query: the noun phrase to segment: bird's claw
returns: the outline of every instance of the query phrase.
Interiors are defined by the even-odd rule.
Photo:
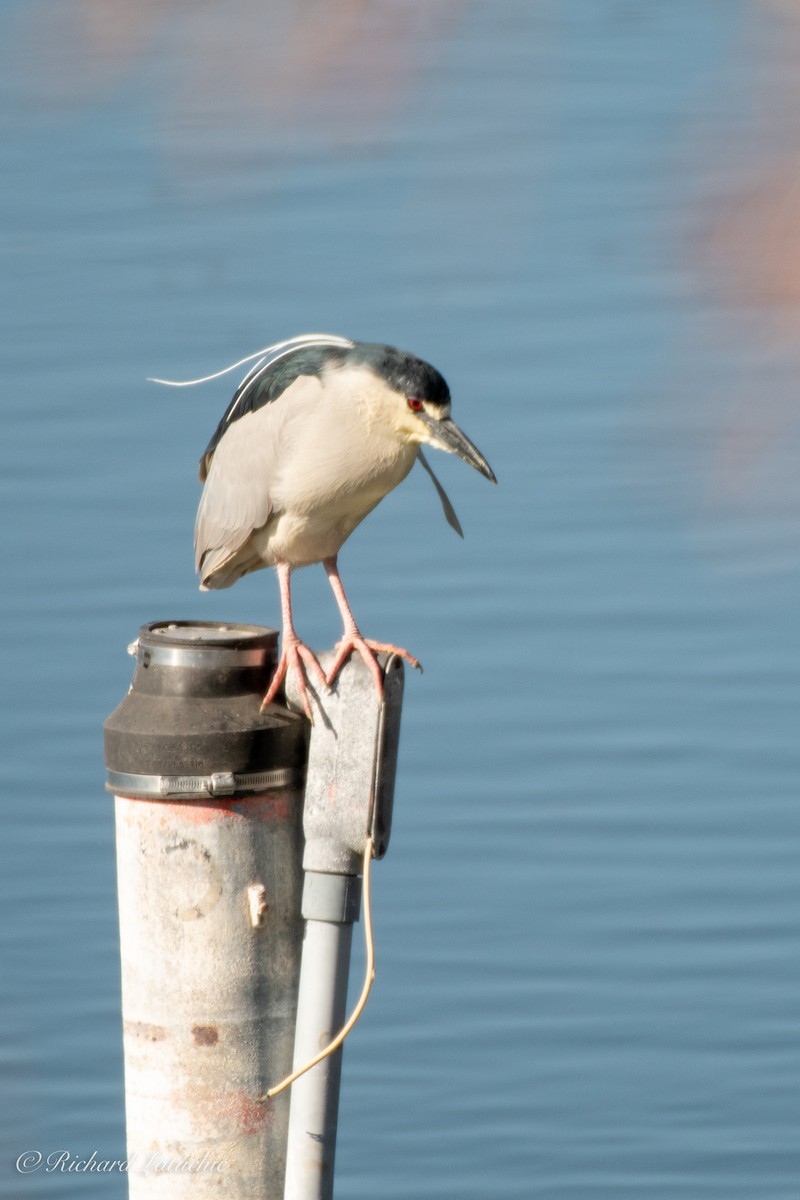
[[[294,673],[304,712],[309,721],[313,724],[313,715],[306,682],[306,668],[311,671],[322,688],[327,691],[328,685],[324,671],[311,649],[298,639],[285,638],[282,651],[276,670],[269,687],[262,701],[261,708],[262,713],[275,698],[290,669]]]
[[[381,653],[397,655],[402,658],[414,668],[422,672],[422,667],[419,661],[405,649],[392,645],[363,638],[358,632],[348,633],[337,643],[335,660],[326,678],[326,686],[330,687],[353,651],[357,651],[370,671],[379,699],[383,697],[383,672],[376,656]]]

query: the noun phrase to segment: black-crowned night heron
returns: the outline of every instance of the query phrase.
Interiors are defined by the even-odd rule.
[[[243,575],[266,566],[276,566],[281,596],[283,637],[280,661],[263,703],[272,702],[288,670],[296,672],[305,710],[312,717],[303,668],[329,687],[353,650],[365,660],[380,693],[383,678],[375,653],[397,653],[416,668],[417,660],[404,649],[363,638],[352,614],[337,569],[337,555],[342,544],[379,501],[405,478],[418,458],[432,477],[448,520],[460,535],[461,529],[451,505],[421,451],[426,444],[458,455],[490,480],[497,482],[488,462],[450,417],[450,394],[444,378],[431,365],[388,345],[359,343],[338,336],[315,334],[288,339],[235,364],[257,360],[239,385],[200,462],[200,478],[205,484],[198,510],[195,533],[196,562],[203,590],[229,587]],[[327,678],[313,652],[299,639],[293,624],[290,581],[292,569],[319,562],[323,563],[345,627]]]

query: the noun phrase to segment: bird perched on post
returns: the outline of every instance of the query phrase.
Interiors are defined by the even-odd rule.
[[[363,638],[352,613],[337,570],[338,549],[369,512],[406,477],[418,458],[433,480],[449,523],[462,534],[453,508],[422,453],[425,444],[456,454],[490,480],[497,481],[486,459],[451,419],[449,388],[439,372],[418,358],[387,345],[355,342],[335,335],[309,334],[282,341],[233,366],[256,360],[239,385],[200,462],[200,478],[204,485],[195,527],[196,564],[203,590],[228,587],[249,572],[268,566],[276,567],[281,597],[283,636],[280,662],[264,699],[264,707],[274,699],[287,671],[295,671],[306,714],[312,718],[304,670],[329,687],[352,652],[358,652],[369,667],[379,694],[382,689],[382,673],[374,655],[381,652],[397,653],[416,668],[419,662],[404,649]],[[319,562],[324,566],[343,621],[343,635],[327,678],[316,658],[295,632],[291,601],[290,580],[292,569]]]

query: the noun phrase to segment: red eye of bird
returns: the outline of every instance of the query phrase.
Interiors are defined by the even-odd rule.
[[[420,412],[423,408],[423,401],[416,397],[408,397],[408,405],[411,410],[415,412]]]

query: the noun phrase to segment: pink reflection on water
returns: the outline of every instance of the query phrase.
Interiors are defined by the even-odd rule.
[[[77,0],[73,3],[22,10],[6,34],[29,65],[28,95],[31,106],[45,111],[104,97],[116,84],[137,73],[146,78],[165,125],[179,134],[218,136],[226,127],[235,138],[248,130],[279,140],[309,126],[339,141],[355,141],[379,123],[412,93],[415,77],[436,61],[463,7],[463,0],[315,0],[300,4],[290,0],[241,0],[229,5],[188,0]]]
[[[737,51],[739,63],[730,88],[736,116],[717,115],[713,120],[710,155],[701,169],[700,189],[714,197],[704,205],[699,235],[693,246],[693,271],[707,305],[699,313],[705,348],[711,342],[718,367],[715,377],[703,382],[701,402],[712,434],[705,473],[705,514],[760,518],[758,538],[777,538],[771,560],[784,566],[799,561],[796,544],[789,548],[785,535],[791,513],[800,518],[800,473],[797,469],[797,451],[800,446],[800,94],[800,4],[794,0],[753,0]]]

